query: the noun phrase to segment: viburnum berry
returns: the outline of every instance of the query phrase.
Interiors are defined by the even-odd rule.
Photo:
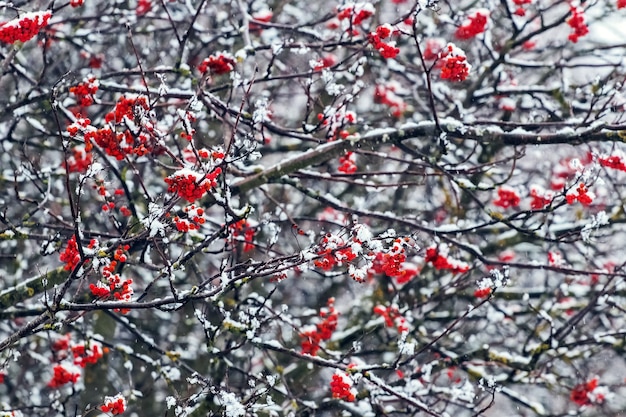
[[[626,162],[624,161],[624,157],[620,154],[609,156],[603,156],[598,158],[598,161],[602,166],[622,171],[626,171]],[[626,5],[626,0],[624,0],[624,1]]]
[[[320,343],[331,338],[333,333],[337,327],[339,313],[335,310],[334,305],[335,299],[331,297],[327,301],[327,307],[321,309],[319,315],[322,321],[314,326],[311,326],[303,330],[300,334],[300,336],[303,340],[301,343],[302,353],[315,356],[320,348]]]
[[[0,24],[0,41],[5,43],[26,42],[34,37],[47,25],[49,20],[52,15],[51,11],[47,10],[48,11],[33,12],[27,13],[18,18]]]
[[[571,16],[567,20],[568,25],[575,31],[569,35],[568,39],[574,43],[578,42],[578,39],[588,34],[589,30],[585,22],[585,17],[584,12],[581,8],[572,6],[570,8]]]
[[[374,102],[388,106],[390,108],[392,116],[397,118],[401,117],[407,109],[407,105],[402,98],[401,98],[396,94],[400,87],[398,83],[393,82],[389,82],[385,84],[380,84],[375,87],[374,96]]]
[[[105,397],[103,405],[100,406],[100,410],[107,413],[111,413],[113,415],[118,415],[124,413],[127,405],[125,397],[119,392],[115,397],[107,396]]]
[[[515,207],[519,206],[521,199],[515,190],[507,186],[503,186],[497,190],[498,198],[493,201],[493,205],[504,208]]]
[[[620,9],[626,7],[626,0],[618,0],[617,3],[617,8]]]
[[[574,191],[566,194],[566,200],[569,205],[573,204],[577,201],[581,203],[584,206],[588,206],[592,203],[595,198],[595,194],[587,189],[586,185],[582,182],[578,184],[578,185]]]
[[[85,107],[92,105],[94,101],[93,98],[94,94],[97,92],[99,85],[98,80],[94,77],[89,77],[84,80],[80,83],[75,86],[70,87],[69,91],[76,96],[77,101],[80,106]]]
[[[205,74],[208,70],[213,75],[218,75],[225,74],[234,70],[235,66],[235,60],[233,56],[225,52],[222,52],[204,59],[198,67],[199,71]]]
[[[530,195],[532,199],[530,205],[532,209],[542,209],[551,203],[554,197],[554,193],[552,191],[546,190],[536,185],[532,185],[530,189]]]
[[[439,59],[436,66],[441,70],[440,78],[458,82],[463,81],[468,77],[471,66],[467,61],[465,54],[462,50],[450,42],[439,54]]]
[[[346,152],[345,156],[340,157],[339,162],[340,164],[338,168],[338,171],[348,174],[353,173],[357,171],[356,158],[356,154],[353,152]]]
[[[489,11],[483,9],[479,9],[470,14],[460,27],[457,28],[455,35],[457,39],[466,40],[474,37],[479,34],[484,32],[488,22],[489,15]]]
[[[70,6],[75,8],[83,5],[84,1],[85,0],[70,0]]]
[[[571,390],[570,398],[576,405],[583,406],[592,404],[592,399],[598,402],[602,402],[603,398],[594,398],[593,392],[598,388],[598,378],[594,378],[586,382],[577,385]]]
[[[201,198],[212,188],[217,185],[216,179],[221,173],[221,168],[217,167],[210,173],[204,175],[187,168],[179,170],[165,179],[165,181],[168,185],[167,191],[175,193],[181,197],[192,203]]]
[[[337,370],[333,376],[330,385],[331,391],[333,398],[337,398],[346,401],[351,402],[355,401],[357,392],[353,387],[353,382],[347,373]]]
[[[137,6],[135,10],[137,16],[142,16],[146,14],[152,10],[152,4],[151,0],[138,0]]]
[[[428,38],[425,42],[424,49],[422,53],[424,60],[429,61],[433,61],[439,58],[441,53],[446,46],[446,44],[444,40],[440,38]]]
[[[75,369],[68,365],[68,370],[64,365],[60,365],[60,364],[53,367],[53,378],[49,381],[48,386],[52,388],[57,388],[68,383],[76,383],[80,377],[80,371],[73,372]]]
[[[63,253],[59,256],[60,261],[65,263],[64,269],[67,271],[71,271],[77,266],[80,261],[80,254],[76,240],[75,234],[71,237],[68,241],[66,248]]]
[[[460,261],[448,258],[447,253],[447,246],[443,245],[434,245],[426,249],[425,262],[430,263],[438,270],[449,270],[453,273],[466,273],[469,269],[469,265]]]

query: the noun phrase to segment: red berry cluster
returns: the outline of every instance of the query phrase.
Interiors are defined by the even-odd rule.
[[[67,370],[64,366],[59,364],[53,367],[53,376],[48,385],[51,388],[57,388],[64,385],[69,382],[76,383],[80,377],[80,373]]]
[[[497,190],[498,198],[493,201],[493,205],[504,208],[515,207],[519,206],[521,199],[517,192],[513,189],[504,185]]]
[[[569,205],[573,204],[577,201],[581,203],[583,206],[587,206],[591,204],[596,196],[588,190],[585,184],[581,182],[575,190],[571,192],[566,195],[566,200]]]
[[[84,1],[85,0],[70,0],[70,6],[75,8],[83,5]]]
[[[328,111],[327,114],[321,113],[317,113],[317,118],[321,123],[321,125],[328,128],[328,140],[331,141],[337,140],[338,138],[345,139],[351,134],[345,128],[347,124],[355,124],[357,120],[356,113],[343,109],[332,112],[332,110]]]
[[[391,25],[387,24],[378,27],[375,32],[369,33],[368,38],[369,42],[373,45],[376,50],[378,50],[382,57],[387,59],[390,58],[395,58],[399,53],[401,51],[392,44],[381,41],[384,39],[390,38],[393,34],[400,32],[395,31]]]
[[[429,247],[426,251],[425,262],[430,263],[438,270],[449,270],[453,273],[466,273],[469,269],[469,265],[460,261],[448,258],[446,247],[440,247],[436,245]]]
[[[551,203],[554,197],[554,193],[548,190],[545,190],[539,186],[533,185],[530,189],[531,202],[530,205],[532,209],[542,209]]]
[[[88,347],[83,343],[73,346],[71,349],[74,359],[74,364],[79,366],[85,368],[87,364],[95,364],[99,359],[103,357],[103,352],[98,344],[93,342]]]
[[[588,34],[589,30],[585,22],[584,12],[581,8],[572,6],[570,7],[571,15],[567,20],[568,25],[575,31],[568,36],[569,40],[575,43],[578,42],[579,38],[584,36]]]
[[[242,235],[243,235],[243,252],[249,252],[255,248],[253,241],[255,233],[255,229],[251,225],[246,219],[242,219],[230,225],[234,239]]]
[[[373,308],[373,312],[383,317],[385,321],[385,325],[388,327],[394,327],[401,333],[410,331],[406,320],[399,311],[397,306],[393,305],[386,307],[382,305],[378,305]]]
[[[109,298],[112,294],[115,300],[128,302],[131,301],[134,292],[131,286],[134,280],[130,279],[122,280],[119,274],[115,273],[118,263],[124,263],[127,259],[125,252],[131,249],[129,245],[118,246],[113,255],[113,260],[110,260],[107,264],[102,267],[102,276],[107,282],[98,281],[96,284],[91,283],[89,287],[93,296],[100,298]],[[125,314],[130,310],[121,308],[119,311]]]
[[[204,209],[203,209],[192,204],[193,205],[187,206],[182,210],[187,214],[187,218],[180,218],[179,216],[175,216],[172,220],[174,223],[178,231],[185,233],[190,231],[197,230],[206,222],[206,218],[204,216]]]
[[[66,248],[60,256],[60,261],[65,263],[64,269],[67,271],[73,271],[80,261],[80,254],[76,240],[75,234],[68,240]]]
[[[380,252],[376,253],[371,269],[372,273],[383,274],[387,276],[396,278],[398,284],[403,284],[411,280],[418,273],[417,269],[411,267],[405,263],[406,261],[405,245],[409,238],[403,239],[397,238],[388,252]]]
[[[468,76],[472,66],[468,63],[464,52],[452,44],[448,44],[439,55],[440,55],[439,61],[437,62],[437,66],[441,71],[440,78],[460,82],[465,80]]]
[[[474,37],[479,34],[484,32],[488,22],[489,12],[486,10],[483,9],[475,11],[467,17],[466,21],[459,27],[457,29],[454,36],[458,39],[465,40],[470,39]]]
[[[322,320],[320,323],[316,324],[314,328],[300,333],[300,337],[304,339],[301,343],[302,353],[315,356],[320,348],[320,343],[330,339],[337,326],[338,317],[339,313],[334,309],[334,298],[329,298],[327,302],[327,307],[321,309],[319,315]]]
[[[398,118],[406,111],[407,107],[406,103],[398,96],[396,94],[399,87],[396,83],[389,82],[385,84],[380,84],[375,87],[374,96],[374,102],[388,106],[390,108],[392,116]]]
[[[213,75],[219,75],[228,73],[234,70],[235,66],[235,61],[233,57],[228,53],[222,52],[204,59],[198,67],[199,71],[205,74],[208,70]]]
[[[372,16],[373,16],[375,11],[373,7],[370,3],[360,3],[356,4],[348,5],[342,7],[338,9],[337,17],[340,21],[342,20],[346,20],[350,22],[350,25],[359,25]]]
[[[128,98],[122,95],[117,102],[114,111],[110,112],[105,115],[105,121],[108,123],[114,122],[119,123],[123,121],[126,116],[131,120],[135,120],[135,114],[145,112],[149,110],[149,106],[146,98],[142,96],[135,98]]]
[[[313,66],[312,64],[313,71],[320,71],[325,68],[328,68],[334,66],[337,62],[337,58],[334,54],[328,54],[326,55],[314,62]]]
[[[340,157],[338,171],[349,174],[353,173],[357,171],[356,158],[356,153],[349,151],[344,156]]]
[[[592,404],[592,399],[590,394],[594,392],[598,386],[598,378],[594,378],[586,382],[576,385],[573,389],[570,395],[570,399],[576,404],[580,406],[583,406]],[[598,399],[595,399],[601,402],[602,398]]]
[[[106,396],[103,405],[99,407],[103,412],[107,413],[111,413],[113,415],[118,415],[124,413],[126,409],[126,400],[120,393],[114,397]]]
[[[76,172],[81,173],[85,173],[93,161],[92,153],[87,151],[85,146],[80,145],[72,148],[72,155],[68,157],[66,161],[64,162],[64,166],[68,171],[70,173]]]
[[[446,46],[446,44],[444,40],[440,38],[428,38],[425,42],[424,48],[422,54],[424,60],[429,61],[434,61],[438,59]]]
[[[489,296],[491,294],[492,290],[490,287],[487,287],[483,288],[479,288],[474,291],[474,296],[478,298],[485,298]]]
[[[620,155],[614,155],[612,156],[606,156],[598,158],[598,161],[602,166],[622,171],[626,171],[626,163],[624,162],[624,158]],[[626,4],[626,0],[625,1]]]
[[[337,266],[341,266],[345,263],[349,263],[357,257],[357,255],[353,253],[352,248],[345,243],[344,240],[337,236],[329,233],[322,238],[317,254],[320,257],[313,262],[315,266],[325,271],[329,271]]]
[[[210,190],[217,185],[216,179],[221,173],[221,168],[217,167],[212,172],[205,175],[200,174],[189,169],[181,169],[163,180],[169,185],[167,191],[174,193],[192,203],[201,198]]]
[[[0,24],[0,42],[8,43],[12,44],[18,41],[25,42],[31,39],[37,35],[43,27],[47,26],[52,13],[49,11],[27,13],[20,18],[18,18]]]
[[[354,402],[356,398],[356,394],[353,387],[353,383],[348,374],[337,370],[335,374],[332,377],[330,384],[331,391],[333,398],[337,398],[346,401],[350,402]]]
[[[99,85],[98,81],[95,77],[91,77],[74,86],[70,87],[69,91],[76,96],[77,101],[80,106],[85,107],[92,105],[94,101],[93,96],[97,92]]]
[[[135,10],[137,16],[141,16],[147,14],[152,8],[152,1],[150,0],[138,0],[137,6]]]
[[[526,12],[526,10],[522,7],[521,6],[530,4],[535,0],[513,0],[513,3],[517,6],[518,6],[514,12],[516,15],[521,16],[525,16]]]

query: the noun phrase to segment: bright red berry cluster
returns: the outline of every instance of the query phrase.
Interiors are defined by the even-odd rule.
[[[340,157],[338,171],[348,174],[353,173],[357,171],[356,159],[356,155],[353,151],[348,151],[344,156]]]
[[[598,388],[598,378],[594,378],[586,382],[576,385],[573,389],[570,395],[570,399],[576,404],[580,406],[583,406],[592,404],[592,396],[596,397],[591,394]],[[594,398],[596,401],[601,402],[603,398]]]
[[[569,205],[573,204],[577,201],[581,203],[584,206],[589,206],[593,201],[595,197],[593,193],[588,190],[585,184],[581,182],[575,190],[566,194],[566,200]]]
[[[554,197],[554,193],[552,191],[546,190],[536,185],[532,185],[530,189],[531,202],[530,203],[531,209],[542,209],[551,203]]]
[[[581,8],[577,7],[571,6],[570,11],[571,11],[571,15],[567,20],[568,25],[575,31],[568,36],[569,40],[575,43],[578,42],[579,38],[584,36],[588,34],[589,30],[585,22],[585,17],[584,12]]]
[[[79,366],[84,369],[87,364],[95,364],[99,359],[103,357],[103,352],[100,347],[98,343],[92,342],[87,346],[83,343],[74,345],[71,349],[74,359],[74,364]]]
[[[337,63],[337,58],[335,55],[331,54],[327,54],[313,63],[312,66],[313,71],[321,71],[322,69],[329,68],[333,66]]]
[[[137,5],[135,12],[137,16],[142,16],[146,14],[152,10],[152,1],[150,0],[138,0]]]
[[[369,18],[374,15],[375,10],[372,4],[368,3],[359,3],[355,4],[353,3],[341,7],[338,11],[337,16],[338,20],[346,20],[350,22],[350,25],[359,25]]]
[[[466,21],[456,30],[455,35],[457,39],[466,40],[474,37],[479,34],[484,32],[488,22],[489,14],[488,10],[481,9],[475,11],[467,17]]]
[[[386,307],[382,305],[378,305],[373,308],[373,312],[383,317],[385,321],[385,325],[388,327],[395,327],[399,333],[408,332],[409,328],[406,320],[399,311],[397,305],[393,305]]]
[[[407,104],[396,93],[400,87],[397,83],[390,82],[385,84],[380,84],[375,87],[374,96],[374,102],[388,106],[390,108],[392,116],[398,118],[403,115],[407,108]]]
[[[150,109],[146,97],[142,96],[135,98],[128,98],[125,96],[121,96],[116,103],[114,111],[110,112],[105,115],[105,120],[108,124],[112,122],[121,123],[126,116],[130,121],[134,120],[137,114],[144,113]]]
[[[448,258],[447,253],[447,246],[439,246],[435,245],[430,247],[426,251],[425,262],[430,263],[438,270],[449,270],[453,273],[466,273],[469,269],[469,265],[460,261]]]
[[[78,104],[82,107],[86,107],[92,105],[94,101],[93,97],[97,91],[99,86],[98,80],[94,77],[89,77],[82,82],[76,85],[69,88],[70,93],[75,94]]]
[[[67,370],[64,366],[59,364],[53,367],[53,376],[48,385],[51,388],[57,388],[62,386],[68,383],[76,383],[80,377],[80,372],[72,372],[72,370]]]
[[[177,228],[178,231],[185,233],[190,231],[197,230],[207,221],[204,215],[204,209],[203,209],[192,204],[192,205],[184,207],[183,210],[187,215],[187,218],[180,218],[179,216],[175,216],[172,220]]]
[[[243,235],[243,251],[248,252],[256,248],[253,242],[255,233],[255,229],[246,219],[242,219],[237,222],[233,223],[230,227],[235,238]]]
[[[337,370],[333,376],[330,385],[331,391],[333,398],[337,398],[346,401],[350,402],[354,402],[356,398],[356,391],[353,387],[353,382],[347,373]]]
[[[383,39],[389,38],[396,33],[391,25],[387,24],[378,27],[375,32],[369,33],[368,38],[369,42],[373,45],[376,50],[378,50],[382,57],[387,59],[390,58],[395,58],[399,54],[400,50],[391,43],[383,42]]]
[[[106,396],[104,400],[104,404],[100,407],[101,411],[114,415],[118,415],[124,413],[126,409],[126,400],[122,394],[117,394],[115,397]]]
[[[92,153],[87,151],[85,146],[81,145],[72,148],[72,155],[68,157],[64,164],[69,173],[77,172],[80,173],[85,173],[93,161]]]
[[[221,173],[221,168],[217,167],[211,172],[204,175],[193,171],[187,168],[181,169],[163,180],[169,185],[167,191],[174,193],[192,203],[201,198],[210,190],[217,185],[216,179]]]
[[[329,233],[322,238],[317,253],[319,258],[313,261],[315,266],[325,271],[329,271],[337,266],[341,266],[345,263],[349,263],[358,256],[353,252],[351,247],[346,244],[343,239],[333,234]]]
[[[66,248],[60,256],[60,261],[65,263],[64,269],[67,271],[73,271],[80,261],[80,254],[76,240],[75,234],[68,240]]]
[[[227,53],[223,52],[215,55],[212,55],[202,61],[198,67],[200,72],[205,73],[209,70],[212,75],[219,75],[228,73],[234,70],[235,66],[235,61],[233,57]]]
[[[25,42],[33,38],[40,32],[43,27],[47,26],[49,20],[52,15],[50,11],[43,11],[39,12],[33,12],[24,14],[21,18],[17,18],[0,24],[0,42],[8,43],[12,44],[18,41]]]
[[[75,8],[83,5],[84,1],[85,0],[70,0],[70,6]]]
[[[612,156],[605,156],[598,158],[598,161],[602,166],[622,171],[626,171],[626,162],[624,162],[624,158],[620,155],[614,155]],[[626,5],[626,0],[624,0],[624,1]]]
[[[314,328],[305,330],[300,333],[300,337],[303,339],[301,343],[302,353],[315,356],[320,348],[320,343],[323,341],[329,340],[336,329],[339,314],[334,307],[335,298],[329,298],[327,302],[327,307],[320,309],[319,315],[322,320],[321,322],[316,324]]]
[[[440,78],[460,82],[465,80],[468,76],[472,66],[468,63],[464,52],[453,44],[449,43],[439,54],[439,60],[436,67],[441,69]]]
[[[474,296],[478,298],[485,298],[489,296],[491,294],[492,290],[490,287],[487,287],[483,288],[479,288],[474,291]]]
[[[357,119],[356,113],[342,109],[341,110],[332,112],[331,114],[318,113],[317,118],[321,123],[321,125],[328,128],[328,140],[333,141],[340,138],[344,139],[348,137],[350,134],[348,130],[344,129],[347,124],[352,124],[356,123]]]
[[[497,191],[498,197],[493,201],[493,205],[504,208],[515,207],[519,206],[521,201],[520,197],[515,190],[506,186],[502,186]]]
[[[440,38],[429,38],[425,41],[424,48],[422,54],[423,58],[427,61],[434,61],[438,59],[446,46],[446,44],[444,40]]]
[[[411,280],[418,273],[417,269],[405,263],[406,261],[405,245],[408,239],[396,238],[388,252],[377,252],[372,263],[371,271],[376,274],[383,274],[389,277],[396,278],[398,284],[403,284]]]

